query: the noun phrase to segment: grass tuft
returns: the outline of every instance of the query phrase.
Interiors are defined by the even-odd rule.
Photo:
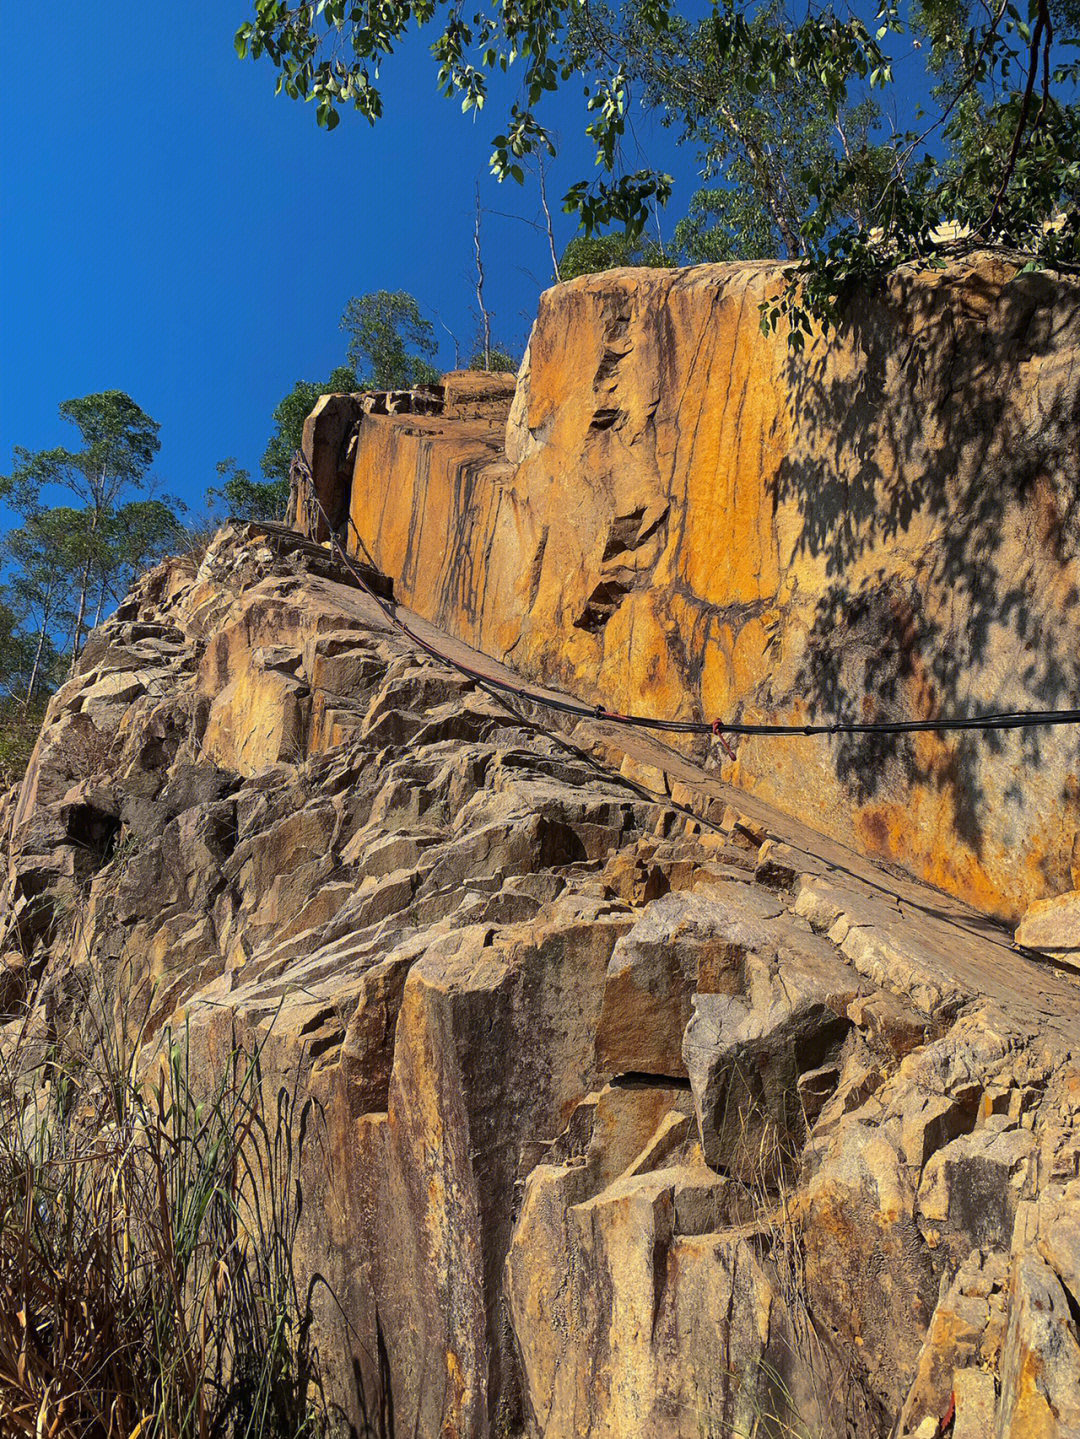
[[[105,1073],[66,1072],[52,1059],[6,1063],[0,1076],[0,1435],[75,1439],[321,1439],[329,1425],[293,1268],[298,1161],[290,1096],[279,1093],[268,1114],[262,1095],[259,1053],[235,1047],[215,1088],[200,1095],[193,1086],[188,1035],[166,1035],[152,1080],[136,1081],[135,1066],[114,1055]]]

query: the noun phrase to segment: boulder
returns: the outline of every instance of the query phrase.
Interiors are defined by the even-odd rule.
[[[1080,971],[1080,889],[1068,893],[1038,901],[1025,912],[1015,934],[1017,944],[1046,954],[1069,968]]]

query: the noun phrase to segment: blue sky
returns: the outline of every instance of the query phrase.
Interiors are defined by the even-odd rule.
[[[320,379],[345,358],[339,318],[349,296],[380,288],[409,290],[470,347],[476,334],[472,233],[475,180],[485,208],[538,218],[536,190],[496,184],[486,174],[490,138],[501,126],[502,109],[494,102],[475,122],[437,94],[425,39],[392,58],[384,71],[386,115],[374,129],[351,111],[330,135],[316,128],[313,108],[273,96],[273,68],[236,60],[231,37],[249,12],[244,0],[171,7],[133,0],[91,6],[66,0],[50,11],[47,45],[36,8],[10,5],[5,13],[6,76],[0,99],[2,225],[0,229],[0,470],[6,471],[15,443],[31,449],[77,441],[55,412],[64,399],[106,389],[124,389],[161,425],[162,450],[154,472],[161,486],[196,508],[225,455],[256,471],[274,405],[298,378]],[[528,224],[492,215],[483,217],[488,302],[498,339],[520,350],[539,291],[551,276],[545,238]],[[694,188],[693,156],[676,153],[670,134],[638,116],[627,156],[632,169],[646,162],[671,170],[679,184],[668,231]],[[548,183],[553,202],[592,166],[580,128],[580,95],[575,85],[557,100],[556,122],[567,145]],[[575,233],[571,220],[555,213],[559,248]],[[453,364],[453,346],[441,328],[443,365]]]

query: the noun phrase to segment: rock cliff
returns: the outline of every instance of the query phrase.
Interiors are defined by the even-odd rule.
[[[2,1046],[28,1045],[73,1063],[101,1042],[100,1015],[151,1049],[166,1024],[186,1027],[195,1067],[211,1081],[237,1041],[260,1041],[266,1090],[296,1096],[299,1214],[295,1252],[330,1393],[357,1433],[450,1439],[811,1435],[818,1439],[934,1434],[952,1405],[955,1439],[1080,1435],[1080,986],[1063,971],[1028,959],[990,919],[811,830],[652,741],[592,720],[562,732],[538,709],[509,710],[453,669],[411,649],[328,549],[281,528],[231,525],[199,556],[170,561],[148,575],[87,647],[76,676],[55,695],[23,786],[6,801]],[[661,554],[672,513],[659,507],[617,532],[631,555]],[[425,437],[449,423],[444,414],[366,417],[359,434]],[[474,416],[475,463],[457,475],[512,474]],[[455,541],[466,554],[485,511],[462,506]],[[431,553],[405,522],[414,563],[387,567],[419,576]],[[388,477],[380,544],[388,547],[393,503],[410,492]],[[412,617],[420,634],[463,659],[467,648]],[[604,285],[589,281],[571,303],[598,304]],[[579,577],[564,569],[568,604]]]
[[[1080,282],[1017,272],[1015,263],[986,254],[939,272],[898,275],[880,295],[856,297],[845,326],[791,354],[785,336],[762,334],[758,306],[781,282],[774,264],[613,271],[549,290],[542,302],[505,431],[496,411],[464,420],[457,389],[422,413],[364,414],[338,399],[312,421],[310,450],[336,513],[351,509],[349,540],[395,580],[400,599],[450,632],[592,702],[680,719],[921,719],[992,709],[1072,707],[1080,693],[1080,534],[1075,441],[1080,429]],[[1074,728],[997,735],[742,740],[722,771],[727,780],[985,910],[1015,921],[1031,904],[1080,887],[1080,750]]]

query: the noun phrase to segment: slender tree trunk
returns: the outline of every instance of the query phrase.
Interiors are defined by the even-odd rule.
[[[103,572],[101,581],[93,624],[92,628],[96,629],[100,621],[108,587],[107,577]]]
[[[481,214],[479,185],[476,184],[476,214],[474,232],[474,244],[476,257],[477,275],[476,292],[483,325],[483,340],[484,370],[490,370],[491,334],[490,317],[483,300],[484,273],[480,240],[480,220]]]
[[[80,582],[79,598],[72,640],[72,657],[68,675],[73,676],[81,651],[80,638],[85,617],[90,574],[93,564],[93,556],[89,555],[85,564]],[[90,532],[91,537],[96,533],[100,517],[100,500],[94,511]]]
[[[553,272],[556,283],[561,282],[560,268],[556,249],[551,215],[546,194],[546,185],[544,161],[542,155],[538,153],[538,174],[541,203],[546,224],[546,228],[553,268]]]
[[[28,706],[32,700],[37,681],[46,636],[48,620],[51,610],[51,588],[46,594],[43,604],[40,631],[31,672],[28,682],[24,706]]]
[[[80,639],[86,608],[86,603],[91,565],[89,559],[84,567],[80,583],[78,606],[72,633],[72,655],[69,670],[69,677],[74,675],[79,657],[81,652]]]

